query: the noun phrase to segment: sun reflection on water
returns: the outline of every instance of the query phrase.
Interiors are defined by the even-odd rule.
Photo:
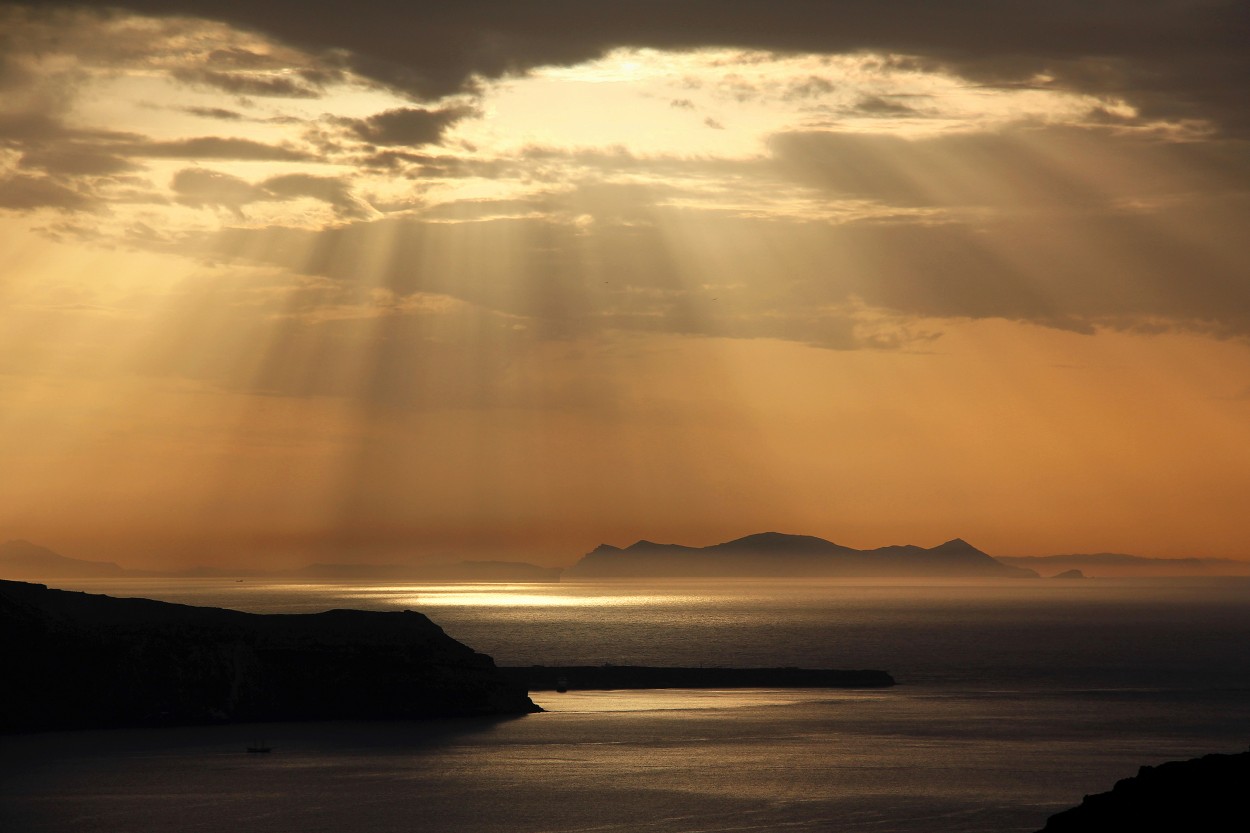
[[[414,608],[452,606],[498,607],[643,607],[695,605],[709,601],[706,596],[651,593],[570,594],[567,588],[549,590],[525,584],[456,584],[445,585],[399,585],[362,588],[343,593],[341,597],[374,604],[382,603],[392,607],[409,607]]]

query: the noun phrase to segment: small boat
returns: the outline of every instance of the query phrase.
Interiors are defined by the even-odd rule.
[[[269,753],[272,751],[272,747],[265,744],[263,740],[256,743],[246,746],[246,753],[256,754]]]
[[[557,693],[566,693],[568,689],[568,679],[562,676],[557,679],[556,684],[556,689]]]

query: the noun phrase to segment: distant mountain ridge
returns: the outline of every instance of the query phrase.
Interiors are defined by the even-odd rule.
[[[66,557],[46,548],[21,539],[0,543],[0,576],[6,577],[13,576],[36,575],[52,579],[57,578],[119,577],[135,574],[114,563],[89,561]]]
[[[824,576],[971,577],[1037,577],[1037,572],[1004,564],[958,537],[930,549],[912,545],[895,545],[862,551],[813,536],[765,532],[706,547],[639,541],[623,549],[603,543],[564,572],[567,578],[664,577],[720,577],[737,576],[770,577]]]
[[[800,576],[804,575],[887,576],[1052,576],[1075,569],[1090,577],[1203,577],[1250,576],[1250,562],[1224,558],[1154,558],[1118,553],[1071,554],[1044,556],[989,556],[958,537],[930,549],[912,545],[895,545],[862,551],[813,536],[763,532],[706,547],[658,543],[643,539],[623,549],[603,543],[568,569],[507,561],[468,561],[408,564],[363,564],[317,563],[285,570],[230,567],[192,567],[176,570],[143,570],[126,568],[113,563],[67,557],[39,545],[20,539],[0,543],[0,578],[33,581],[97,578],[213,578],[302,579],[340,581],[518,582],[538,583],[580,578],[648,576]]]
[[[404,564],[311,564],[300,568],[268,571],[251,568],[194,567],[165,571],[127,569],[110,562],[98,562],[66,557],[46,548],[21,539],[0,543],[0,579],[39,581],[92,578],[262,578],[277,579],[292,578],[353,581],[466,581],[538,583],[558,581],[562,569],[544,567],[521,562],[491,561],[465,561],[408,565]]]

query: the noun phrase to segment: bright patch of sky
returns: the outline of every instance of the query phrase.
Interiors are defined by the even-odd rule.
[[[420,103],[343,69],[334,55],[315,56],[227,26],[190,19],[103,18],[84,12],[52,23],[22,20],[27,48],[9,58],[33,79],[0,110],[53,113],[78,135],[60,136],[62,160],[78,155],[95,165],[112,158],[117,169],[104,176],[49,170],[42,184],[60,183],[110,212],[60,226],[64,231],[91,225],[106,237],[132,234],[136,225],[168,234],[227,226],[285,225],[314,228],[388,215],[420,214],[439,222],[545,215],[583,224],[595,218],[594,209],[565,204],[585,185],[622,184],[648,189],[654,205],[760,216],[839,220],[917,212],[916,207],[883,206],[853,194],[843,198],[733,166],[770,160],[770,137],[803,131],[923,140],[944,134],[998,131],[1012,125],[1081,124],[1096,118],[1133,118],[1127,104],[1055,89],[1047,76],[1020,88],[985,88],[907,57],[881,54],[783,55],[755,51],[618,49],[583,65],[545,68],[481,85],[479,93]],[[0,162],[12,172],[30,168],[31,160],[9,153]],[[420,119],[427,117],[445,124],[423,130]]]
[[[620,148],[639,155],[746,157],[764,154],[766,138],[777,132],[815,129],[890,134],[917,138],[949,131],[992,130],[1014,122],[1066,123],[1083,121],[1098,110],[1130,118],[1134,111],[1123,103],[1048,88],[1044,76],[1032,88],[984,88],[944,72],[919,68],[906,57],[870,54],[789,56],[725,50],[681,52],[620,49],[599,60],[572,67],[551,67],[488,87],[483,106],[484,118],[464,123],[455,135],[496,152],[511,152],[532,145],[576,149]]]

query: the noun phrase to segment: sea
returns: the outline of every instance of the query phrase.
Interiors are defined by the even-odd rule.
[[[782,831],[909,833],[1037,831],[1053,815],[1148,765],[1210,753],[1243,751],[1250,742],[1250,578],[1226,579],[666,581],[662,584],[618,581],[539,584],[305,584],[269,581],[141,579],[77,581],[65,588],[270,613],[305,613],[337,608],[421,611],[453,636],[505,665],[620,664],[886,669],[899,685],[877,690],[677,690],[535,693],[544,713],[501,720],[300,723],[26,734],[0,738],[0,831],[134,833],[141,831],[502,833]]]

